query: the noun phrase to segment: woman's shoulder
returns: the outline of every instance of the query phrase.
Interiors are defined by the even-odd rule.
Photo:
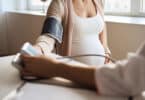
[[[59,8],[59,9],[63,8],[64,4],[66,0],[52,0],[49,8],[57,8],[55,9]]]
[[[48,8],[47,12],[47,16],[49,16],[62,17],[64,14],[64,5],[66,4],[64,4],[66,0],[52,0],[50,6]]]

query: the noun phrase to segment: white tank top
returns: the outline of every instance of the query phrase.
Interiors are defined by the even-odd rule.
[[[75,18],[74,20],[73,33],[72,46],[72,50],[71,54],[73,55],[88,54],[94,54],[105,55],[104,49],[99,39],[99,33],[102,32],[102,31],[104,27],[104,22],[100,14],[98,12],[97,15],[93,17],[89,18],[85,18],[79,17],[79,16],[75,14],[76,17],[73,18]],[[94,65],[98,66],[99,65],[103,65],[105,61],[105,58],[99,57],[85,57],[81,58],[76,58],[75,60],[82,62],[89,65]]]

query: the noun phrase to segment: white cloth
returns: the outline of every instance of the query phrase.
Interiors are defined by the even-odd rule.
[[[105,55],[104,49],[102,43],[101,45],[101,41],[99,39],[99,33],[101,33],[104,27],[104,22],[101,16],[98,11],[96,16],[89,18],[83,18],[74,14],[76,16],[74,20],[73,32],[72,45],[72,55],[76,55],[85,54],[94,54]],[[75,60],[82,62],[89,65],[95,65],[100,66],[98,65],[103,65],[105,61],[105,58],[100,57],[96,57],[92,56],[94,57],[90,57],[76,58]]]
[[[141,93],[145,91],[145,44],[134,54],[129,56],[126,60],[120,61],[119,61],[115,64],[109,64],[105,65],[102,67],[97,69],[96,72],[96,78],[97,86],[99,91],[102,95],[123,96],[137,96],[141,95]],[[140,98],[139,100],[141,100]]]

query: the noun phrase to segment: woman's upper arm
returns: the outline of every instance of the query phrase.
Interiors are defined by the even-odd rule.
[[[47,16],[45,17],[53,17],[60,21],[62,21],[62,19],[64,15],[64,0],[52,0],[52,1],[47,11]]]
[[[41,46],[42,51],[46,54],[47,52],[51,52],[54,48],[54,46],[56,42],[60,43],[62,42],[63,30],[62,22],[62,18],[64,14],[64,0],[52,0],[52,1],[48,9],[47,13],[43,26],[41,34],[36,41],[36,46],[37,44],[40,48]]]
[[[36,42],[36,46],[37,44],[40,48],[41,46],[41,48],[44,53],[51,52],[54,48],[55,43],[57,42],[61,43],[62,39],[63,31],[63,27],[61,23],[62,23],[62,17],[64,13],[64,4],[63,0],[52,0],[52,1],[47,11],[47,14],[43,24],[41,35],[37,38]]]
[[[49,37],[54,39],[56,42],[61,43],[62,41],[63,32],[62,19],[64,15],[64,0],[52,0],[52,1],[48,9],[45,21],[44,22],[42,30],[41,35],[45,35],[49,36]]]

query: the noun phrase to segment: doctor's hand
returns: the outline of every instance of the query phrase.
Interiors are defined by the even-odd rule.
[[[54,59],[43,56],[31,57],[33,56],[22,55],[21,57],[24,64],[24,68],[21,73],[23,77],[24,76],[33,76],[38,77],[51,78],[56,76],[57,75],[57,71],[55,70],[58,70],[58,64],[57,60],[53,58]]]

